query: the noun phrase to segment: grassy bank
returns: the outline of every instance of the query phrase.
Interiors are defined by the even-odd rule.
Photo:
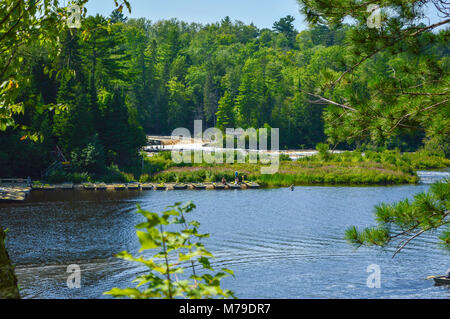
[[[241,176],[245,174],[245,178],[259,183],[263,186],[272,187],[296,185],[335,184],[390,184],[413,183],[417,183],[417,175],[414,173],[403,172],[392,165],[382,165],[375,163],[327,162],[319,163],[294,161],[296,162],[282,161],[279,168],[278,173],[267,175],[260,174],[261,165],[257,164],[227,164],[214,166],[202,165],[183,167],[172,167],[151,176],[148,176],[147,181],[160,182],[188,182],[203,181],[208,182],[219,181],[224,177],[229,181],[234,180],[234,172],[238,171]]]
[[[261,164],[250,164],[247,159],[246,163],[238,164],[223,164],[217,165],[204,163],[198,164],[177,164],[171,161],[169,153],[162,153],[152,158],[148,159],[147,164],[152,170],[152,174],[143,175],[140,180],[154,182],[188,182],[203,181],[207,182],[218,181],[224,177],[229,181],[234,180],[234,172],[238,171],[240,175],[245,175],[246,179],[250,179],[268,187],[274,187],[296,185],[315,185],[328,184],[333,185],[337,184],[346,185],[378,185],[416,183],[418,179],[415,169],[420,168],[440,168],[450,166],[450,161],[444,158],[428,156],[418,153],[402,154],[396,151],[374,152],[346,152],[338,154],[332,154],[326,151],[314,156],[300,158],[296,161],[292,161],[285,156],[281,156],[279,169],[276,174],[266,175],[260,174]]]
[[[391,150],[389,151],[377,152],[373,151],[359,152],[356,151],[352,152],[345,152],[337,154],[333,154],[323,151],[316,156],[302,158],[300,161],[320,162],[329,161],[336,162],[369,163],[374,163],[386,165],[393,165],[403,170],[437,169],[450,167],[450,159],[433,155],[430,155],[423,151],[421,151],[410,153],[401,153],[395,150]]]
[[[363,153],[354,151],[332,154],[322,149],[317,155],[304,157],[292,162],[287,156],[281,156],[279,170],[275,175],[260,175],[261,164],[251,164],[246,157],[246,163],[236,164],[209,164],[204,162],[199,164],[183,163],[175,163],[172,159],[170,152],[161,152],[150,158],[146,158],[139,174],[120,171],[117,167],[110,167],[105,175],[95,175],[72,173],[67,173],[51,178],[49,182],[63,182],[69,180],[76,183],[87,182],[128,182],[132,181],[149,182],[208,182],[219,181],[224,177],[229,181],[234,180],[234,172],[238,171],[240,175],[245,175],[246,179],[256,181],[265,187],[275,187],[295,185],[380,185],[418,183],[417,169],[434,169],[450,167],[450,160],[442,157],[428,155],[424,152],[408,153],[401,153],[397,151],[388,151],[380,152],[368,151]]]

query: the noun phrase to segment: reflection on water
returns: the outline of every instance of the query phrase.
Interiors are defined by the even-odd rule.
[[[228,278],[223,283],[241,298],[449,298],[449,288],[435,286],[423,278],[444,272],[450,265],[449,254],[438,245],[435,235],[423,235],[392,260],[393,247],[386,250],[363,248],[355,250],[342,239],[345,228],[353,224],[362,227],[374,225],[373,206],[382,202],[395,202],[428,189],[428,184],[414,186],[370,187],[296,187],[293,193],[287,189],[271,189],[218,192],[214,191],[120,192],[33,192],[26,203],[0,206],[0,223],[9,229],[7,246],[16,268],[23,296],[27,298],[102,298],[102,292],[112,288],[130,286],[132,278],[145,271],[143,267],[111,257],[116,253],[126,249],[136,254],[139,247],[134,226],[143,219],[134,211],[138,202],[144,209],[159,211],[175,202],[191,200],[198,206],[191,216],[202,223],[201,230],[212,234],[204,243],[216,255],[213,266],[233,268],[238,279]],[[66,285],[67,276],[66,269],[69,264],[79,264],[82,270],[82,289],[68,289]],[[367,267],[371,264],[381,265],[382,289],[370,289],[366,287]],[[448,172],[420,173],[425,183],[447,176]]]

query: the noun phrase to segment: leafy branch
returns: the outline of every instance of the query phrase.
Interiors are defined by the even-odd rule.
[[[135,257],[124,251],[115,256],[126,260],[140,263],[148,267],[149,272],[136,278],[133,282],[138,282],[136,288],[128,288],[124,289],[114,288],[104,294],[116,297],[126,297],[136,299],[161,298],[172,299],[177,297],[195,299],[219,297],[226,298],[234,298],[233,291],[221,289],[221,280],[230,275],[234,275],[233,271],[223,268],[215,274],[208,258],[214,257],[199,240],[210,235],[198,233],[199,223],[195,221],[187,222],[185,216],[196,207],[193,203],[189,202],[184,204],[180,203],[167,207],[165,211],[160,214],[142,210],[138,205],[138,212],[145,217],[146,221],[137,225],[137,234],[141,247],[140,252],[157,249],[159,251],[147,260],[144,256]],[[177,275],[186,277],[184,263],[191,263],[192,273],[187,279],[179,280]],[[205,273],[201,275],[196,273],[195,266],[201,266]],[[182,224],[182,229],[178,231],[167,231],[166,228],[173,228]]]

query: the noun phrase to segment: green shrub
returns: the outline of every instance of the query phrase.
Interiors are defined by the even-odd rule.
[[[125,250],[115,256],[128,261],[140,263],[148,269],[148,273],[139,276],[133,281],[138,282],[137,288],[114,288],[104,293],[112,296],[121,298],[125,297],[139,299],[159,298],[168,299],[180,298],[187,299],[195,299],[219,297],[226,298],[234,298],[233,291],[221,289],[221,280],[230,275],[234,275],[233,271],[223,268],[215,274],[209,259],[215,257],[199,242],[203,238],[209,237],[209,234],[198,234],[199,223],[195,221],[189,222],[186,217],[196,206],[189,202],[183,205],[180,203],[167,207],[165,211],[160,214],[142,210],[138,205],[138,212],[145,217],[146,221],[136,226],[141,248],[138,252],[153,250],[155,254],[149,258],[145,256],[134,257]],[[202,268],[202,273],[198,273],[195,267]],[[187,277],[184,272],[191,271],[191,275]],[[167,228],[172,229],[167,232]],[[180,230],[176,231],[177,226]]]
[[[68,178],[67,173],[61,170],[55,170],[51,172],[50,173],[46,178],[46,181],[50,183],[62,183],[66,181],[67,181]]]
[[[146,183],[151,181],[151,176],[147,174],[142,174],[139,179],[139,182],[142,183]]]
[[[71,156],[71,162],[74,170],[78,172],[83,172],[100,173],[104,171],[105,167],[105,160],[104,149],[103,145],[99,142],[98,133],[92,139],[92,141],[86,145],[86,147],[72,151]]]
[[[83,173],[73,173],[68,176],[68,181],[70,181],[74,183],[91,182],[93,182],[93,180],[89,174],[85,172]]]
[[[106,173],[98,179],[106,183],[124,183],[135,180],[133,175],[132,174],[128,174],[121,171],[120,170],[117,165],[113,164],[106,168]]]
[[[328,160],[331,158],[331,154],[329,151],[329,145],[327,144],[322,143],[318,143],[316,147],[316,149],[319,153],[319,157],[323,160]]]

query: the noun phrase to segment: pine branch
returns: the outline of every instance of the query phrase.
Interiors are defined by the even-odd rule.
[[[341,104],[325,98],[319,95],[318,95],[300,90],[302,92],[308,95],[315,97],[324,102],[342,107],[342,108],[350,110],[354,112],[357,112],[357,109],[354,108],[347,105]]]
[[[438,27],[445,24],[450,23],[450,19],[447,19],[431,25],[426,27],[420,28],[415,32],[411,34],[407,34],[406,32],[414,28],[410,28],[405,31],[401,37],[395,38],[390,42],[374,51],[370,54],[362,59],[358,62],[342,73],[337,80],[332,83],[331,88],[334,88],[342,79],[347,73],[352,72],[360,65],[367,60],[371,58],[381,51],[387,48],[392,46],[402,40],[408,37],[414,37],[425,31]]]
[[[428,230],[430,229],[423,229],[408,239],[398,248],[397,249],[395,253],[393,254],[392,258],[394,258],[407,244],[415,238],[416,238]]]

